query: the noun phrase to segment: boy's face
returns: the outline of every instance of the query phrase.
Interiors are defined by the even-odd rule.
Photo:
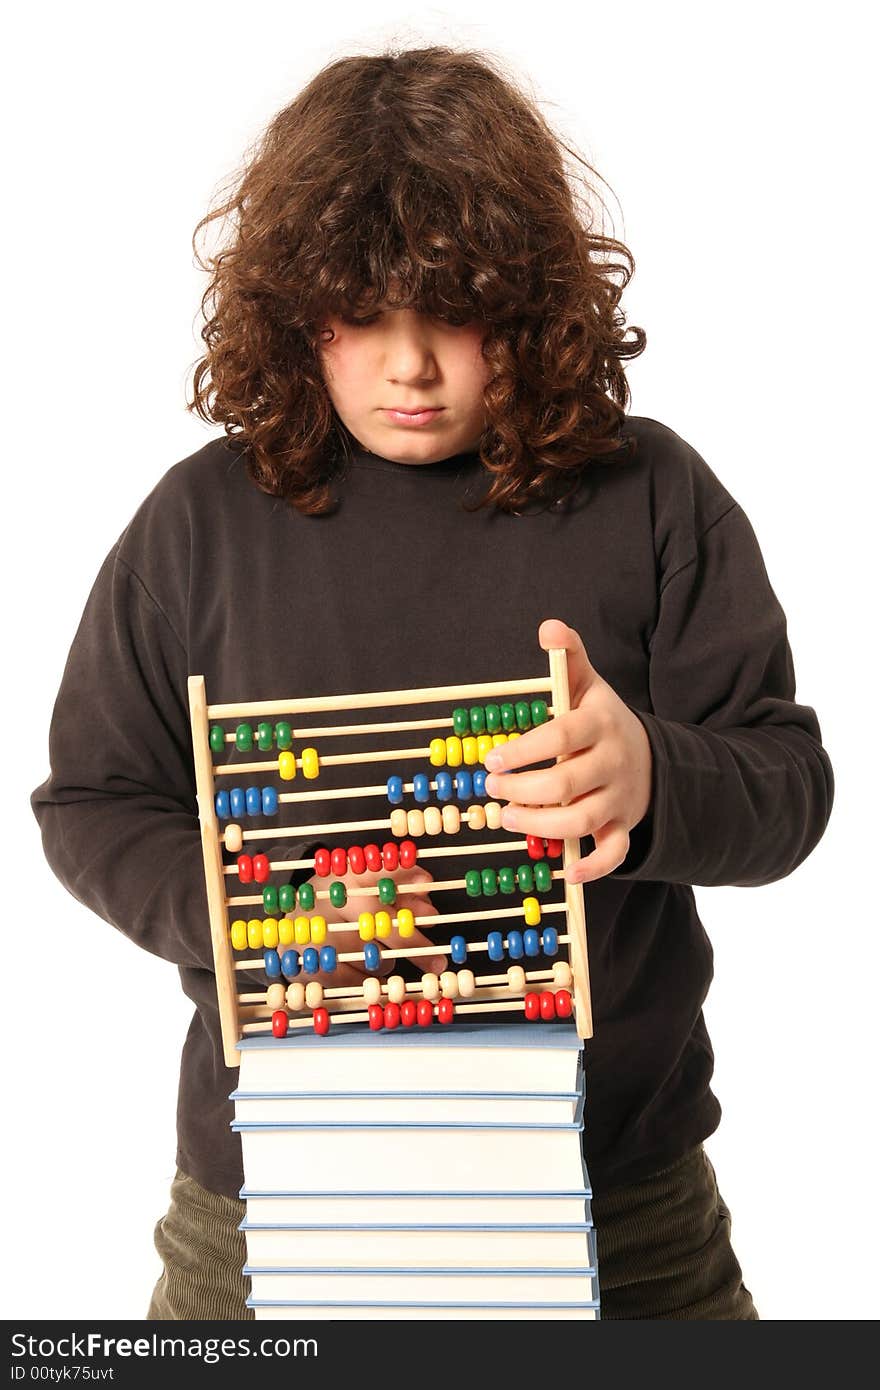
[[[330,314],[321,323],[316,348],[328,394],[340,419],[363,448],[389,460],[413,465],[428,464],[467,451],[476,450],[487,421],[481,395],[492,373],[480,350],[486,328],[476,323],[456,327],[409,308],[382,307],[354,323]],[[397,414],[430,407],[433,413]]]

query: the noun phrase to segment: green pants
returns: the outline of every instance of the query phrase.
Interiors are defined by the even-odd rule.
[[[592,1210],[597,1236],[602,1319],[757,1320],[757,1314],[730,1242],[731,1216],[719,1194],[712,1166],[701,1145],[669,1168],[638,1183],[616,1189],[593,1199]],[[246,1210],[242,1201],[209,1192],[179,1170],[172,1184],[170,1211],[156,1224],[155,1243],[165,1268],[156,1285],[147,1315],[148,1320],[253,1318],[253,1312],[244,1305],[250,1289],[241,1271],[246,1259],[245,1236],[237,1228]]]

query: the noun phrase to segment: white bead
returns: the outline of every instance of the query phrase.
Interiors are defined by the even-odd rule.
[[[388,977],[386,984],[388,1001],[400,1004],[406,998],[406,983],[403,977],[398,975],[392,975]]]
[[[473,971],[469,969],[463,969],[457,972],[458,976],[458,981],[459,993],[462,998],[468,998],[474,995],[476,986]]]
[[[555,987],[560,988],[569,988],[573,982],[572,971],[570,965],[567,961],[559,960],[554,962],[552,968],[553,982]]]
[[[364,999],[368,1006],[379,1003],[381,998],[381,983],[379,979],[375,977],[367,977],[363,983],[363,993]]]
[[[289,1009],[294,1012],[299,1012],[304,1008],[305,1002],[305,986],[300,982],[293,982],[288,985],[286,993],[287,1003]]]
[[[422,975],[421,980],[421,985],[423,997],[430,1001],[434,1001],[440,997],[440,983],[438,977],[435,973],[429,972]]]
[[[267,990],[266,997],[266,1003],[269,1008],[274,1011],[284,1008],[286,1000],[286,987],[278,981],[270,985]]]
[[[513,993],[518,995],[525,993],[526,983],[526,978],[524,969],[520,966],[510,966],[507,973],[508,986]]]
[[[430,806],[425,808],[424,815],[424,828],[426,833],[432,836],[441,833],[442,827],[442,816],[440,808],[436,806]]]
[[[306,1005],[313,1010],[322,1004],[324,995],[323,986],[319,981],[311,981],[306,985],[305,996]]]
[[[458,977],[456,971],[444,971],[439,978],[440,987],[443,997],[453,999],[457,998],[459,994]]]
[[[392,834],[398,837],[404,837],[407,833],[407,813],[405,809],[401,808],[396,808],[391,812],[390,823],[390,827]]]
[[[442,822],[444,834],[458,834],[460,830],[461,815],[459,807],[450,803],[445,803],[442,808]]]
[[[501,823],[502,809],[500,803],[492,801],[486,803],[484,807],[487,827],[491,830],[496,830],[501,828]]]
[[[224,843],[226,850],[232,853],[237,854],[241,852],[243,844],[243,834],[241,826],[235,823],[231,823],[226,826],[224,833]]]
[[[480,803],[475,803],[468,808],[467,817],[469,829],[476,831],[484,829],[487,823],[487,817],[485,808]]]

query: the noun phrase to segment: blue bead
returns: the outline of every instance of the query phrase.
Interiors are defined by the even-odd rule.
[[[524,953],[524,946],[522,933],[517,930],[508,931],[507,946],[509,957],[514,960],[518,960],[522,958]]]
[[[558,934],[556,928],[549,926],[544,928],[542,933],[541,942],[544,954],[550,956],[556,955],[558,951]]]
[[[329,973],[335,971],[337,967],[337,955],[336,948],[331,945],[325,945],[320,948],[319,956],[320,964],[320,969]]]
[[[262,799],[259,787],[251,786],[246,789],[246,804],[247,814],[252,816],[261,814],[262,808]]]
[[[430,798],[430,780],[429,776],[423,773],[416,773],[413,778],[413,794],[416,801],[422,803],[427,803]]]
[[[390,776],[387,780],[387,795],[389,803],[393,805],[398,805],[402,803],[403,799],[403,787],[402,778],[398,776]]]
[[[278,797],[277,790],[272,786],[267,786],[262,789],[262,813],[265,815],[272,815],[277,813],[278,807]]]
[[[229,793],[225,790],[216,792],[215,801],[215,809],[217,817],[221,819],[228,819],[231,813],[230,808],[230,800]]]
[[[281,969],[286,978],[292,979],[296,977],[300,972],[299,954],[296,950],[288,949],[283,954],[281,958]]]
[[[453,964],[461,965],[465,963],[467,959],[467,947],[465,938],[459,935],[452,938],[450,942],[450,951]]]
[[[504,959],[503,937],[501,932],[497,931],[491,931],[487,937],[488,955],[490,960],[497,962]]]
[[[368,971],[373,971],[378,969],[380,960],[380,953],[378,945],[373,941],[364,943],[364,960],[365,966]]]
[[[470,799],[473,794],[472,777],[469,771],[461,770],[455,773],[455,785],[456,795],[459,801],[466,801]]]
[[[486,795],[486,782],[487,774],[485,769],[478,769],[473,774],[473,792],[475,797],[482,797]]]
[[[302,967],[305,972],[311,974],[317,973],[320,964],[318,950],[314,947],[310,946],[305,948],[302,954]]]
[[[264,966],[268,978],[273,979],[280,978],[282,971],[281,962],[277,950],[273,949],[268,949],[263,952]]]
[[[451,799],[453,792],[453,783],[452,776],[447,770],[438,770],[435,775],[436,793],[438,801],[443,802]]]
[[[523,933],[523,942],[525,954],[532,957],[537,956],[540,952],[540,933],[534,928],[527,928]]]
[[[232,788],[229,793],[230,801],[230,812],[232,816],[237,818],[241,817],[245,814],[246,804],[244,791],[240,788]]]

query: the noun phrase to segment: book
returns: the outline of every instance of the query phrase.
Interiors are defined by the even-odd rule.
[[[550,1303],[546,1302],[521,1303],[517,1302],[499,1305],[479,1304],[445,1304],[421,1302],[359,1302],[338,1300],[321,1304],[259,1300],[251,1296],[246,1301],[248,1307],[253,1308],[257,1319],[286,1320],[455,1320],[598,1320],[599,1302]]]
[[[236,1108],[236,1118],[246,1122],[343,1123],[355,1126],[371,1122],[477,1123],[485,1113],[490,1113],[493,1124],[539,1123],[570,1124],[579,1122],[583,1093],[575,1091],[557,1094],[514,1094],[502,1092],[440,1092],[427,1094],[419,1091],[368,1092],[344,1091],[319,1093],[303,1092],[250,1092],[237,1089],[230,1094]]]
[[[247,1203],[248,1213],[256,1226],[286,1226],[295,1228],[301,1225],[351,1226],[360,1223],[382,1225],[393,1223],[418,1225],[471,1224],[510,1224],[517,1225],[591,1223],[590,1193],[588,1189],[550,1192],[539,1190],[505,1193],[494,1191],[431,1192],[355,1191],[320,1193],[310,1191],[273,1193],[243,1186],[239,1195]]]
[[[248,1264],[260,1267],[285,1267],[295,1262],[325,1269],[340,1266],[363,1270],[379,1265],[407,1266],[413,1269],[437,1267],[464,1268],[545,1268],[578,1269],[588,1265],[587,1255],[589,1227],[584,1222],[554,1227],[546,1224],[534,1226],[410,1226],[400,1225],[344,1227],[259,1227],[246,1217],[240,1228],[245,1232]]]

